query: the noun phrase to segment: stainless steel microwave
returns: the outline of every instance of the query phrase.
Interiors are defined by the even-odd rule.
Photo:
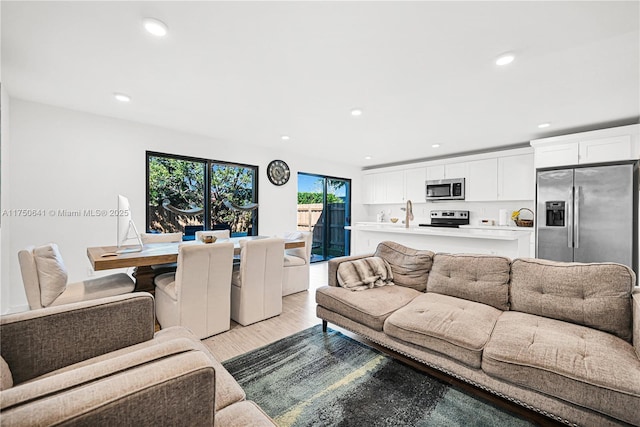
[[[430,180],[426,180],[426,201],[449,200],[465,200],[465,178],[458,178],[456,179]]]

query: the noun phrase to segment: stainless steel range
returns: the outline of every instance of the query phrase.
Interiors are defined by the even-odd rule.
[[[469,225],[469,211],[463,210],[433,210],[430,212],[431,224],[418,224],[422,227],[442,227],[457,228],[461,225]]]

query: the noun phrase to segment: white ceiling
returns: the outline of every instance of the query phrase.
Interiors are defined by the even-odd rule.
[[[530,139],[611,125],[637,122],[640,115],[640,2],[508,2],[18,2],[2,1],[2,80],[10,96],[210,136],[226,143],[274,147],[365,167],[525,143]],[[140,19],[151,15],[169,25],[169,35],[160,40],[144,32]],[[498,53],[513,51],[517,56],[513,64],[499,69],[494,62]],[[122,91],[133,97],[129,105],[116,102],[111,94]],[[359,118],[349,115],[354,107],[365,111]],[[536,125],[549,121],[552,127],[541,131]],[[290,135],[290,141],[281,141],[281,135]]]

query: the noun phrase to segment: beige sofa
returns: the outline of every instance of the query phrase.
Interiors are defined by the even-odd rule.
[[[154,426],[171,425],[208,426],[275,426],[273,422],[254,402],[246,401],[244,391],[204,345],[187,328],[173,327],[154,333],[154,300],[149,293],[135,293],[4,316],[0,319],[1,353],[0,365],[2,388],[0,395],[0,417],[3,426],[98,425]]]
[[[471,384],[567,424],[592,426],[640,424],[640,296],[633,271],[623,265],[608,263],[583,264],[554,262],[537,259],[510,259],[496,256],[461,254],[435,254],[429,251],[417,251],[392,242],[382,242],[374,255],[389,261],[395,285],[354,291],[338,286],[337,271],[341,264],[372,255],[336,258],[329,261],[329,285],[318,289],[316,294],[317,314],[325,326],[329,322],[356,333],[395,351]]]

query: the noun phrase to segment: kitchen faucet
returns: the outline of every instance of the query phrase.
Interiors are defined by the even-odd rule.
[[[414,216],[412,210],[412,204],[411,200],[407,200],[405,208],[401,208],[401,210],[404,210],[406,214],[405,217],[405,227],[409,229],[410,220],[414,220]]]

